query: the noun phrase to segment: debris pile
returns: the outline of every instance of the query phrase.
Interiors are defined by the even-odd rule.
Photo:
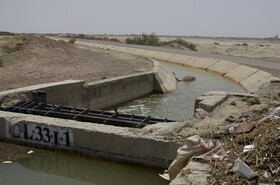
[[[209,179],[209,184],[255,184],[259,183],[280,184],[280,116],[280,106],[263,118],[257,119],[255,123],[250,123],[249,127],[239,126],[238,128],[238,132],[233,132],[229,134],[222,135],[220,141],[222,142],[223,146],[227,153],[227,155],[223,161],[211,160],[212,172],[211,176]],[[247,128],[241,133],[242,128]],[[234,130],[237,131],[236,127]],[[255,128],[252,127],[253,124]]]

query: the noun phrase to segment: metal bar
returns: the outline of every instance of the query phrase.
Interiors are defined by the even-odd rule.
[[[58,106],[53,108],[45,114],[45,116],[49,116],[52,112],[60,111],[62,107],[62,105],[60,105]]]
[[[151,117],[149,116],[147,116],[143,121],[136,126],[137,128],[141,126],[141,124],[148,124]]]
[[[38,115],[47,116],[65,119],[72,119],[80,121],[84,121],[96,123],[101,124],[105,124],[117,126],[127,127],[142,128],[149,124],[154,124],[158,122],[176,122],[172,120],[156,118],[152,118],[149,116],[140,116],[132,114],[133,115],[127,114],[120,114],[117,112],[108,112],[99,110],[95,110],[80,108],[66,106],[58,105],[60,106],[41,103],[40,104],[37,98],[37,101],[21,101],[3,110],[14,112],[19,112]],[[38,94],[36,94],[34,100]]]
[[[90,111],[90,109],[85,109],[85,110],[81,112],[73,117],[74,120],[78,120],[78,116],[83,115],[87,115]]]
[[[119,114],[118,113],[114,113],[114,114],[103,122],[104,124],[108,124],[108,122],[112,119],[116,119],[117,118]]]

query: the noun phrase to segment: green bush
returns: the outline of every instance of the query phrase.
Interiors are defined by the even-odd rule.
[[[3,59],[0,55],[0,67],[3,67]]]
[[[75,40],[77,39],[73,38],[69,40],[69,43],[73,44],[77,41]]]
[[[159,37],[154,33],[153,33],[149,35],[143,33],[141,37],[128,38],[124,41],[128,44],[142,45],[157,46],[169,45],[175,43],[176,43],[180,46],[183,46],[191,50],[196,51],[197,51],[195,44],[186,41],[181,39],[178,39],[170,41],[160,41]]]
[[[177,40],[165,41],[160,43],[163,45],[169,45],[175,43],[176,43],[180,46],[182,46],[194,51],[197,51],[195,44],[194,44],[190,42],[188,42],[184,40],[180,39],[175,39]]]
[[[219,46],[221,45],[217,42],[214,42],[215,45],[219,45]]]
[[[16,44],[18,45],[12,47],[8,46],[2,46],[2,51],[5,53],[12,53],[18,51],[22,48],[22,44],[20,43]]]
[[[149,35],[143,33],[141,37],[128,38],[125,40],[127,44],[145,45],[156,46],[160,46],[160,40],[158,36],[154,33],[153,33]]]
[[[242,46],[248,46],[248,44],[247,43],[243,43]]]

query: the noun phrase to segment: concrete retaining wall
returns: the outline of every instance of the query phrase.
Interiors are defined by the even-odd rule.
[[[82,106],[84,105],[83,101],[84,93],[84,83],[86,82],[79,80],[65,80],[67,81],[56,82],[52,83],[42,84],[31,86],[21,88],[5,91],[0,92],[0,106],[3,107],[9,106],[21,100],[30,100],[32,95],[32,91],[40,90],[42,91],[46,91],[47,95],[47,102],[51,104],[60,104],[72,106]]]
[[[154,79],[155,77],[154,72],[149,72],[140,74],[124,76],[100,81],[91,83],[88,84],[87,93],[87,106],[92,108],[99,109],[107,108],[113,105],[118,104],[149,94],[153,93],[154,89]]]
[[[153,93],[155,91],[159,93],[167,93],[177,89],[177,81],[174,74],[161,67],[155,60],[154,62],[154,67],[153,71],[140,73],[131,75],[102,80],[96,82],[85,84],[85,82],[80,80],[68,80],[60,82],[36,85],[7,91],[0,92],[0,107],[7,107],[21,100],[30,100],[31,98],[32,92],[37,90],[46,91],[47,95],[47,103],[52,104],[59,104],[77,107],[85,107],[97,109],[102,109],[134,99]]]
[[[124,162],[162,169],[167,168],[176,156],[176,150],[183,144],[161,138],[151,136],[141,129],[125,128],[77,121],[46,117],[0,111],[0,139],[2,140],[11,141],[23,144],[30,144],[38,147],[46,147],[58,150],[64,150],[110,160]]]
[[[272,80],[276,78],[270,74],[254,68],[228,61],[222,60],[212,59],[200,57],[196,57],[184,55],[158,51],[141,49],[132,48],[124,47],[119,47],[122,48],[115,51],[117,51],[141,56],[161,60],[167,61],[173,63],[180,64],[186,66],[198,68],[215,72],[225,77],[230,79],[239,84],[246,90],[250,92],[255,92],[263,88],[268,87]],[[102,49],[102,47],[95,45],[96,48]]]

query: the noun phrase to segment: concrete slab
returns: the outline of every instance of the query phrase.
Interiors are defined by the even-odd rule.
[[[145,53],[148,51],[144,49],[135,49],[134,51],[136,55],[143,56],[145,56]]]
[[[104,49],[107,45],[103,44],[100,44],[99,47],[100,49]]]
[[[156,61],[152,59],[152,60],[154,63],[154,69],[155,78],[154,91],[160,92],[167,93],[171,92],[177,89],[178,83],[178,82],[175,75],[174,74],[163,67]]]
[[[257,72],[243,80],[239,82],[241,86],[245,88],[247,91],[251,92],[255,92],[263,88],[264,88],[268,87],[271,81],[272,77],[273,76],[269,73],[262,71],[257,71]]]
[[[119,46],[112,46],[114,47],[110,48],[110,50],[115,51],[117,51],[119,48]]]
[[[165,61],[169,61],[167,60],[174,56],[176,55],[172,53],[162,52],[160,52],[159,54],[154,57],[154,58]]]
[[[240,65],[236,63],[223,60],[221,60],[219,61],[213,65],[208,67],[207,70],[213,72],[218,73],[222,75],[226,74],[227,73],[231,70],[232,70],[238,66]]]
[[[148,50],[142,55],[149,58],[156,58],[157,54],[158,56],[160,52],[158,51]]]
[[[199,57],[193,57],[188,63],[189,66],[192,67],[203,69],[206,69],[211,66],[217,63],[219,61],[216,59],[203,58]]]
[[[115,51],[122,52],[124,51],[127,50],[127,47],[120,47]]]
[[[97,43],[95,46],[96,48],[100,48],[102,45]]]
[[[194,110],[198,109],[196,108],[201,108],[208,112],[212,112],[213,110],[227,99],[228,95],[228,93],[224,91],[216,91],[214,92],[210,92],[202,94],[202,95],[195,100],[195,108]]]
[[[177,155],[176,151],[182,144],[174,141],[166,139],[162,136],[152,137],[147,132],[140,129],[121,127],[69,120],[24,114],[0,111],[0,139],[12,142],[20,143],[26,145],[31,144],[37,147],[50,148],[56,150],[65,150],[86,155],[114,161],[122,162],[163,169],[168,167],[176,156]]]
[[[105,50],[109,50],[114,46],[112,45],[107,45],[102,48]]]
[[[146,50],[143,50],[143,51],[140,49],[132,48],[128,48],[124,51],[122,52],[134,55],[141,56],[142,53],[143,55]]]
[[[194,57],[190,56],[177,54],[174,56],[173,56],[166,61],[168,61],[174,63],[185,65],[189,66],[188,65],[188,62]]]
[[[231,70],[227,73],[224,76],[228,78],[233,80],[233,81],[238,83],[243,80],[250,76],[251,75],[257,72],[258,71],[257,69],[242,65],[240,65],[235,68]]]
[[[209,184],[207,179],[211,176],[211,168],[209,164],[210,163],[204,162],[206,163],[194,161],[190,161],[181,171],[176,177],[169,185],[195,185],[193,184],[201,185],[205,185]]]

